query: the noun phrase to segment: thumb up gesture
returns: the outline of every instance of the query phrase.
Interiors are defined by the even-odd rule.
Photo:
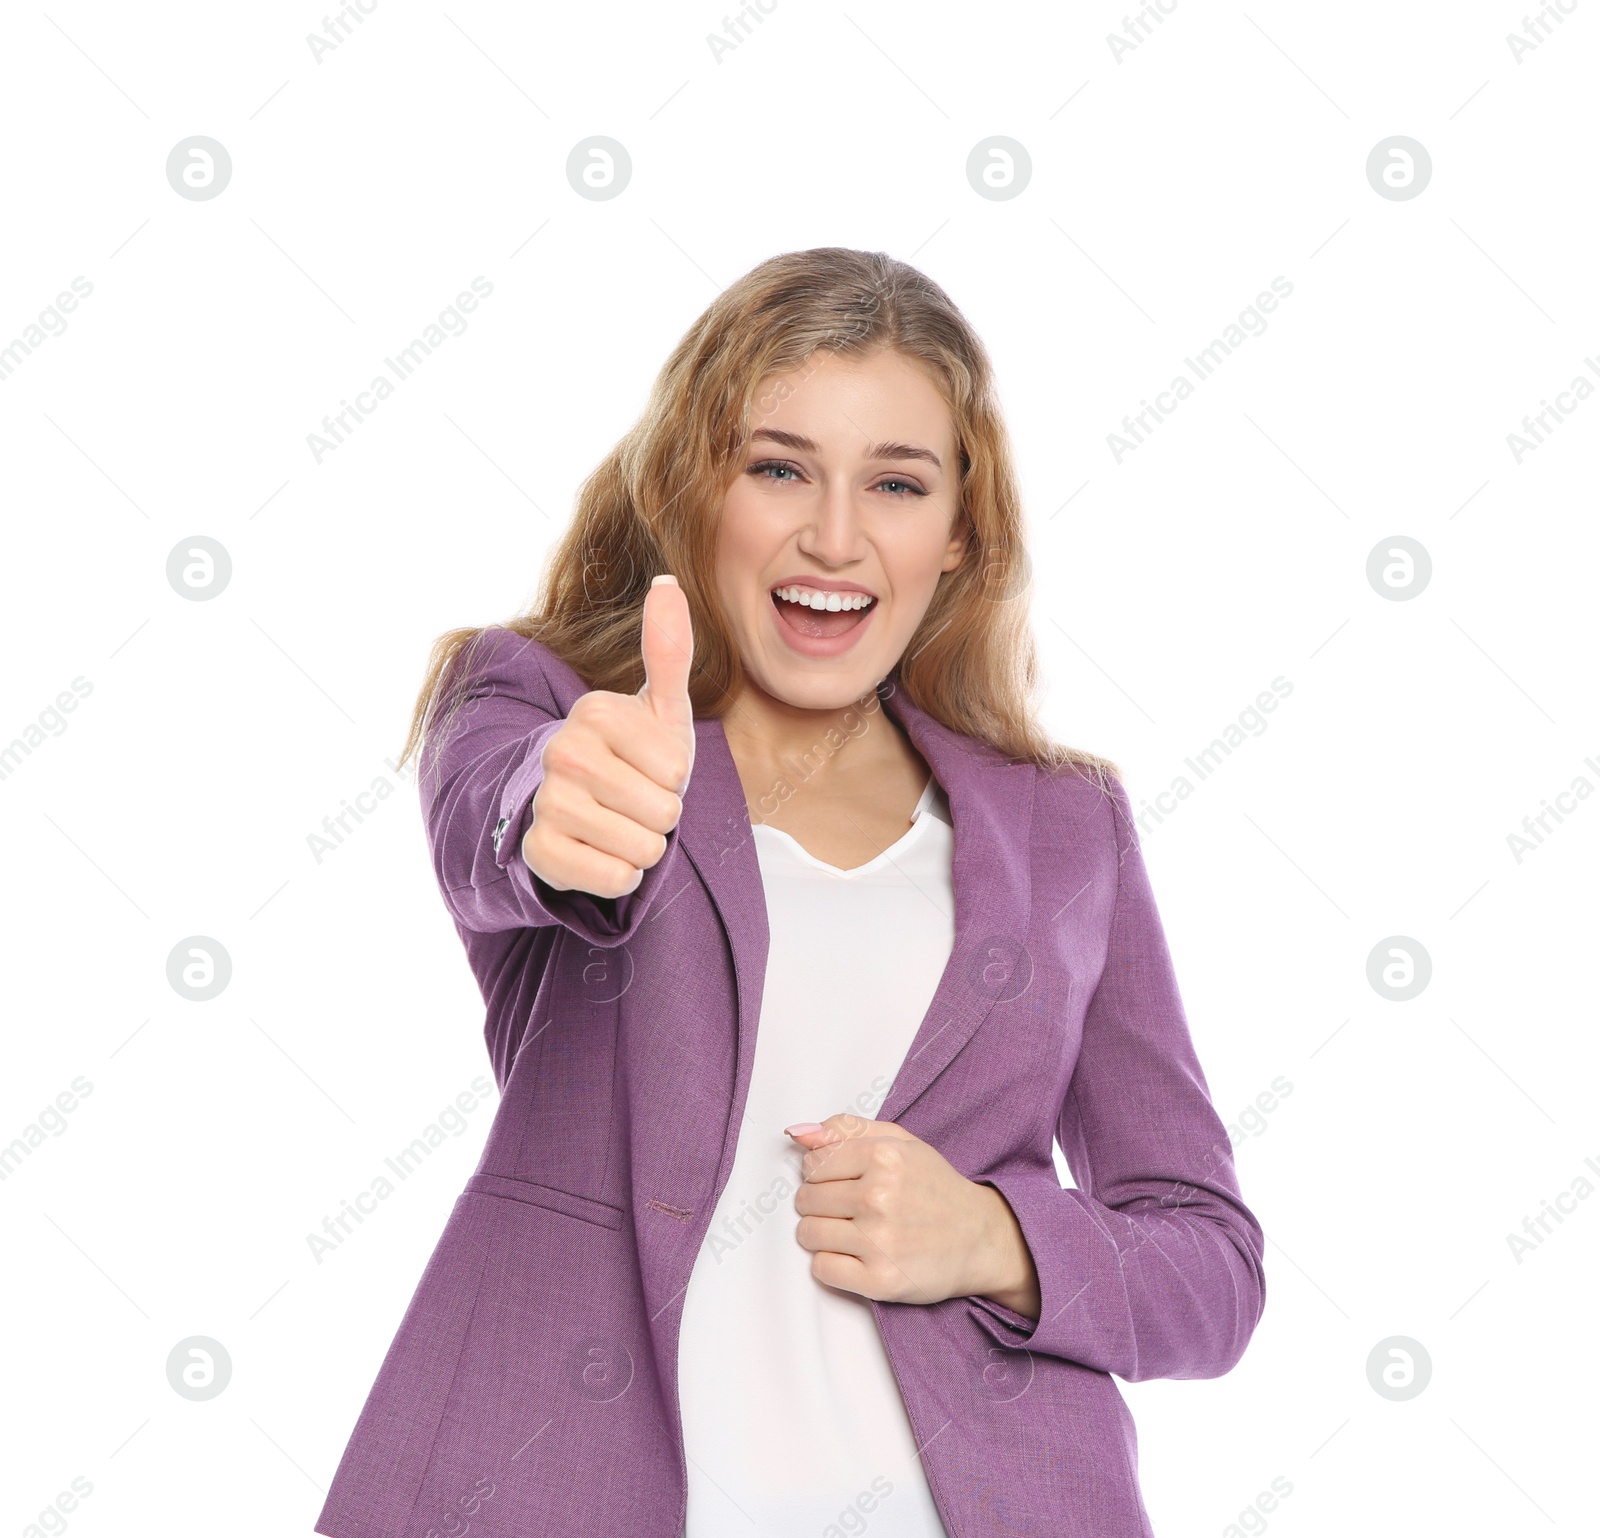
[[[543,748],[544,777],[533,799],[533,818],[521,848],[528,867],[551,887],[613,898],[631,893],[666,851],[666,836],[678,823],[694,759],[696,741],[688,686],[693,650],[688,600],[673,577],[657,576],[645,599],[641,643],[646,682],[635,696],[597,689],[580,697]]]

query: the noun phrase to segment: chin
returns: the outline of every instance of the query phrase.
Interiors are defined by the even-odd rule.
[[[771,696],[792,708],[812,710],[838,710],[859,702],[887,674],[892,663],[881,667],[876,663],[854,658],[833,663],[788,659],[775,667],[745,668],[750,679]]]

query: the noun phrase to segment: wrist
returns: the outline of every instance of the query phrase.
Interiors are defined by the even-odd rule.
[[[994,1236],[988,1250],[991,1260],[988,1285],[976,1290],[999,1305],[1036,1320],[1040,1313],[1040,1289],[1036,1266],[1020,1224],[1004,1194],[992,1185],[985,1185],[993,1197]]]

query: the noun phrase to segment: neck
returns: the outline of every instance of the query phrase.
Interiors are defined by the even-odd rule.
[[[873,691],[837,707],[818,709],[798,707],[778,699],[747,678],[742,690],[721,718],[729,749],[746,787],[771,785],[781,780],[796,788],[817,776],[832,782],[876,777],[907,759],[909,746],[903,731]]]

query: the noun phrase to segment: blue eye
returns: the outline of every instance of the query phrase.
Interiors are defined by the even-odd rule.
[[[748,467],[748,473],[757,478],[765,478],[777,482],[798,477],[800,473],[796,467],[786,462],[769,460],[755,463]],[[919,497],[928,495],[927,491],[906,479],[892,477],[878,483],[874,489],[881,490],[889,486],[896,486],[904,489],[889,493],[896,498],[902,498],[908,493]],[[767,473],[776,471],[789,472],[783,478]]]
[[[761,475],[770,470],[781,470],[793,472],[796,468],[783,462],[773,461],[764,461],[751,466],[749,471],[753,475]]]

